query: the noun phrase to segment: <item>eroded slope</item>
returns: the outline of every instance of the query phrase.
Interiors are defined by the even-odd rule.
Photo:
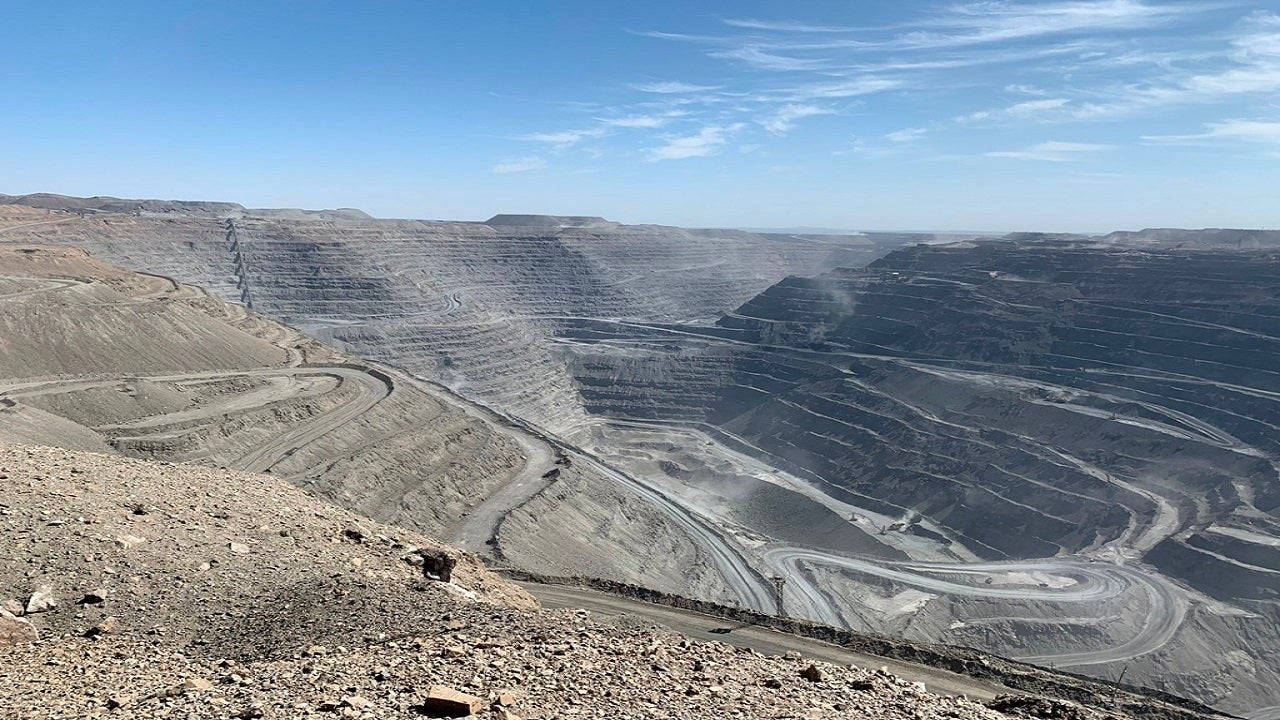
[[[866,268],[782,281],[713,325],[577,322],[563,325],[587,410],[614,419],[611,430],[595,429],[583,442],[649,472],[729,524],[754,508],[806,520],[766,532],[760,522],[744,523],[744,542],[756,531],[764,560],[789,577],[794,612],[860,627],[893,627],[912,637],[938,637],[1106,675],[1123,665],[1131,678],[1241,707],[1270,705],[1277,649],[1276,519],[1279,325],[1277,258],[1265,252],[1170,251],[1040,241],[912,248],[893,253]],[[763,479],[792,492],[762,496],[750,489]]]

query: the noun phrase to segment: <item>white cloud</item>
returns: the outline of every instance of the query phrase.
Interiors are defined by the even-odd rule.
[[[598,138],[608,134],[602,127],[589,129],[555,132],[534,133],[522,136],[519,139],[535,142],[545,143],[553,146],[558,149],[563,149],[577,144],[586,139]]]
[[[989,157],[1056,162],[1068,162],[1078,160],[1085,156],[1114,148],[1114,146],[1101,144],[1049,141],[1019,150],[986,152],[985,156]]]
[[[1105,93],[1112,96],[1102,100],[1081,104],[1071,115],[1076,119],[1093,119],[1119,116],[1169,105],[1212,102],[1237,95],[1263,93],[1280,91],[1280,15],[1261,12],[1252,14],[1245,22],[1246,31],[1232,40],[1228,56],[1231,66],[1210,71],[1168,76],[1157,81],[1112,88]]]
[[[840,33],[857,31],[859,28],[845,26],[817,25],[793,21],[769,21],[747,18],[740,19],[723,19],[724,24],[739,28],[785,32],[816,33]]]
[[[1039,96],[1045,96],[1051,93],[1034,86],[1023,84],[1010,84],[1004,88],[1006,92],[1026,95]]]
[[[498,174],[505,174],[529,171],[541,169],[546,166],[546,161],[542,158],[538,156],[527,156],[523,157],[503,160],[495,164],[492,168],[492,172]]]
[[[900,87],[903,83],[899,80],[877,77],[862,77],[854,79],[831,82],[821,82],[792,88],[786,91],[791,100],[835,99],[853,97],[875,93]]]
[[[956,117],[956,122],[967,123],[980,122],[989,120],[1032,119],[1063,108],[1071,102],[1065,98],[1048,98],[1046,99],[1021,102],[1004,108],[980,111]]]
[[[630,128],[657,128],[663,126],[668,120],[664,117],[645,115],[637,115],[612,118],[603,118],[599,119],[603,124],[615,127]]]
[[[1178,135],[1158,135],[1142,136],[1142,140],[1155,143],[1174,144],[1194,144],[1218,140],[1228,140],[1274,144],[1280,144],[1280,122],[1271,121],[1241,120],[1237,119],[1205,124],[1206,131],[1198,134]]]
[[[643,92],[659,94],[679,94],[712,91],[719,89],[719,86],[696,85],[677,81],[663,81],[637,84],[630,86],[635,89]]]
[[[833,113],[832,110],[812,105],[794,104],[788,104],[783,106],[770,118],[760,121],[761,125],[769,132],[775,134],[784,134],[794,129],[796,120],[808,117]]]
[[[951,30],[955,32],[924,30],[906,33],[896,38],[902,46],[920,49],[948,47],[1024,39],[1054,34],[1096,32],[1106,30],[1143,29],[1217,6],[1209,3],[1152,4],[1138,0],[1071,0],[1059,2],[1016,3],[990,0],[977,0],[952,6],[948,12],[923,24]]]
[[[707,54],[712,58],[737,60],[760,69],[776,71],[794,71],[819,69],[830,64],[824,59],[812,59],[791,57],[765,51],[755,46],[746,46],[726,50],[716,51]]]
[[[885,139],[891,142],[900,143],[907,143],[914,142],[922,138],[927,134],[928,130],[924,128],[907,128],[889,133],[883,135]]]
[[[651,161],[674,159],[682,159],[712,155],[728,142],[729,137],[744,126],[740,123],[727,126],[713,125],[704,127],[694,135],[667,137],[665,145],[651,150],[649,157]]]

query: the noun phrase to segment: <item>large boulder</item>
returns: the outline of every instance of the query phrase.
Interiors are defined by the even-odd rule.
[[[16,616],[4,609],[0,609],[0,646],[18,645],[35,642],[38,638],[38,631],[26,620]]]

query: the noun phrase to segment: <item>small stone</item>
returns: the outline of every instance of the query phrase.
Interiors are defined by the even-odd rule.
[[[146,541],[146,539],[135,535],[124,535],[116,538],[115,543],[123,549],[128,550],[138,546]]]
[[[772,689],[781,689],[783,686],[782,682],[776,678],[767,678],[762,682],[763,686]]]
[[[24,608],[25,614],[31,614],[52,611],[58,607],[57,601],[48,585],[41,585],[31,594]]]
[[[228,543],[228,548],[231,552],[239,554],[246,554],[250,552],[249,546],[243,543],[235,542],[233,541]]]
[[[7,599],[0,603],[0,608],[9,613],[15,616],[21,616],[24,612],[24,607],[22,603],[16,600],[11,599]]]
[[[810,664],[799,673],[802,678],[811,682],[821,682],[823,678],[822,672],[819,669],[815,664]]]
[[[483,708],[485,704],[482,699],[453,689],[442,685],[433,685],[421,702],[420,709],[423,714],[432,717],[465,717],[479,713]]]
[[[496,699],[496,704],[501,707],[511,707],[515,705],[517,701],[516,696],[510,692],[501,692]]]
[[[365,709],[371,707],[374,703],[370,700],[360,696],[343,696],[340,701],[340,706],[348,707],[358,709]]]
[[[85,631],[84,636],[91,638],[106,634],[110,634],[116,631],[118,624],[117,618],[113,616],[108,616],[101,622],[89,629]]]
[[[122,696],[115,695],[108,698],[106,702],[106,708],[113,710],[118,709],[127,704],[127,699]]]
[[[204,678],[192,677],[183,681],[179,687],[185,692],[194,691],[201,691],[210,690],[213,686],[212,682]]]
[[[184,695],[188,693],[208,690],[212,688],[213,684],[209,681],[202,678],[195,677],[191,677],[178,684],[167,689],[158,694],[159,697],[175,697]]]
[[[99,604],[106,601],[109,592],[104,588],[97,588],[86,593],[80,601],[81,604]]]

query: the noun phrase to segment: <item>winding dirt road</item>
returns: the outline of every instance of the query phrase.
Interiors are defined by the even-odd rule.
[[[1098,603],[1140,589],[1147,597],[1147,610],[1137,634],[1121,644],[1096,650],[1020,656],[1014,658],[1026,662],[1059,666],[1082,666],[1126,660],[1160,649],[1173,637],[1186,615],[1187,604],[1184,598],[1163,581],[1129,567],[1061,558],[990,562],[958,563],[877,560],[839,556],[809,549],[785,546],[770,548],[764,557],[788,577],[789,597],[799,603],[805,615],[837,627],[846,626],[821,589],[811,582],[804,570],[803,564],[821,565],[873,576],[928,591],[947,595],[1014,600],[1033,600],[1072,603]],[[939,573],[995,575],[1010,573],[1042,573],[1070,579],[1072,584],[1060,588],[966,584],[938,577]]]

